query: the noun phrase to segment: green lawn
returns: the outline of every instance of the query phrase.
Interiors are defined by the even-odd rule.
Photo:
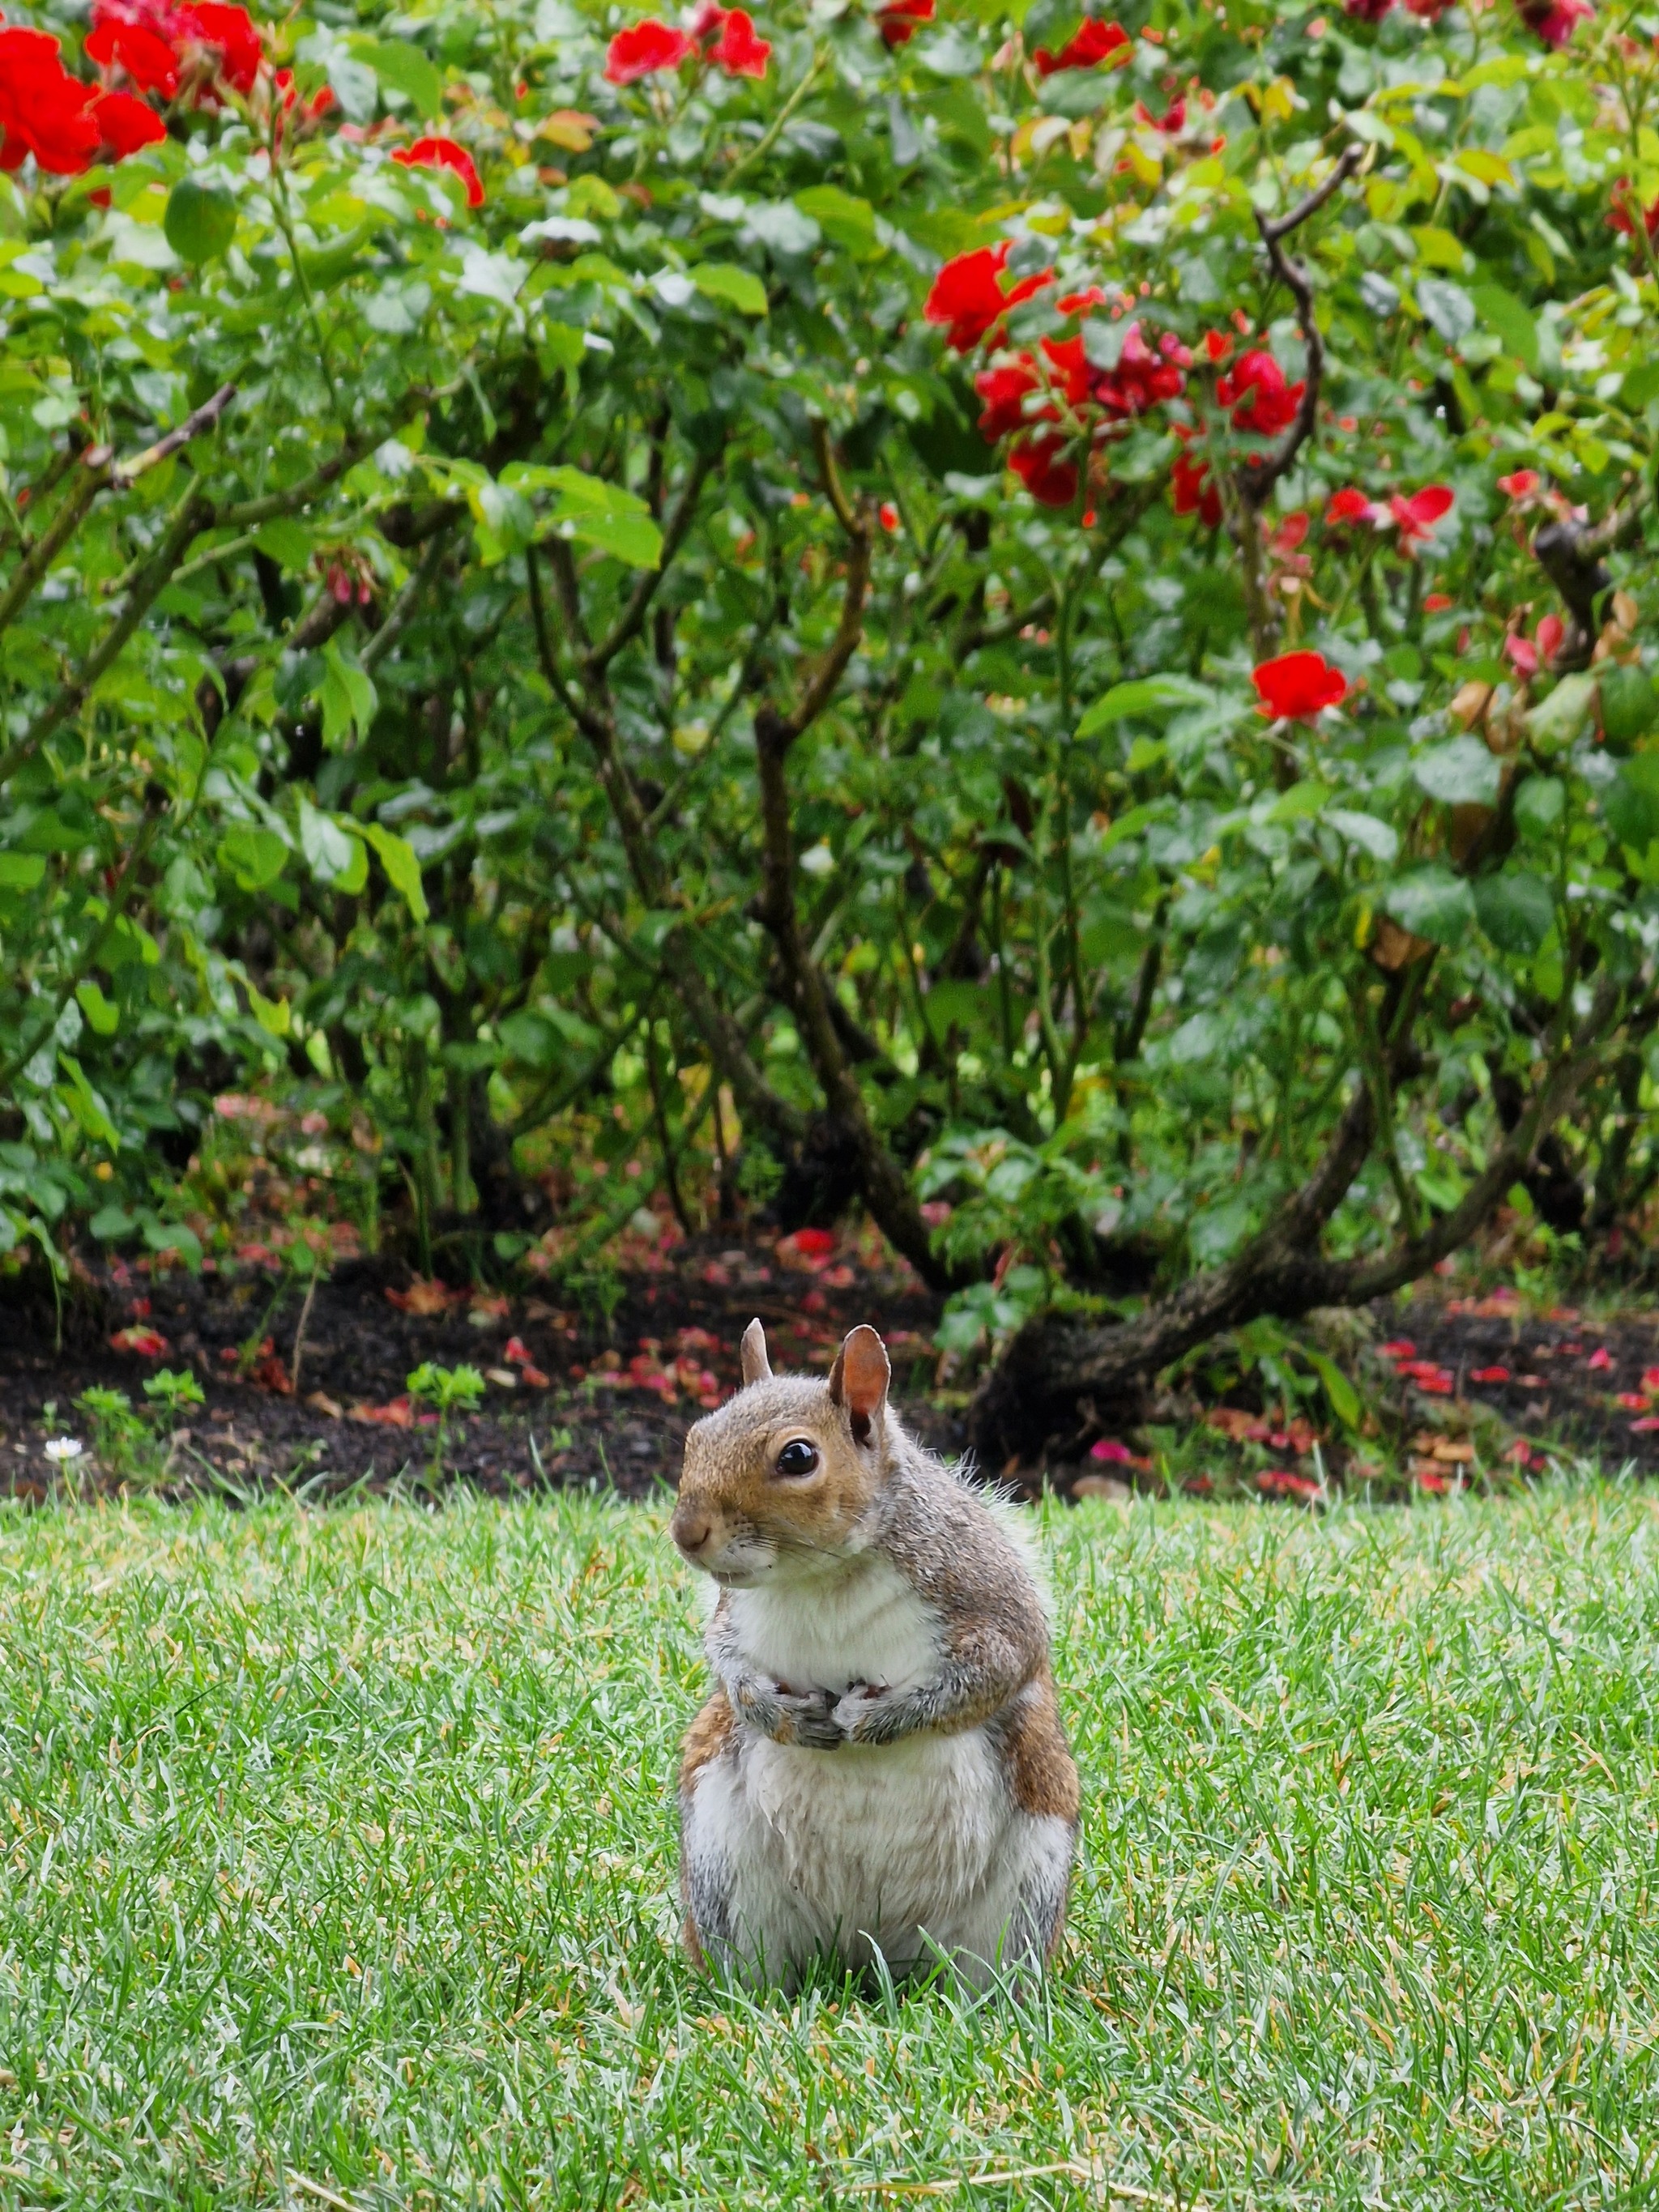
[[[1063,1701],[1085,1778],[1085,1855],[1063,1969],[1032,2014],[967,2010],[936,1993],[889,2005],[823,1988],[794,2005],[717,1996],[677,1954],[671,1790],[677,1735],[698,1692],[697,1599],[650,1512],[592,1501],[401,1508],[0,1512],[1,1797],[9,1853],[0,1898],[0,2201],[18,2205],[878,2204],[937,2196],[954,2203],[1417,2207],[1659,2204],[1659,1791],[1656,1791],[1659,1522],[1646,1498],[1591,1488],[1398,1512],[1088,1507],[1050,1519]]]

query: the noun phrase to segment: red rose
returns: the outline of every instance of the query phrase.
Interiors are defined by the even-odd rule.
[[[1522,19],[1547,46],[1558,50],[1567,46],[1578,21],[1593,19],[1595,12],[1590,0],[1520,0],[1519,12]]]
[[[119,0],[94,0],[92,30],[83,44],[88,58],[105,68],[121,68],[137,89],[171,99],[179,89],[179,58],[155,10],[137,5],[119,4]]]
[[[887,3],[876,10],[873,20],[884,44],[890,50],[906,44],[913,38],[919,25],[933,20],[936,13],[936,0],[887,0]]]
[[[176,18],[175,43],[198,46],[217,54],[217,73],[225,83],[244,96],[252,91],[264,57],[258,30],[246,9],[239,5],[220,4],[220,0],[196,0],[196,3],[179,9]]]
[[[653,17],[617,33],[609,43],[605,76],[607,81],[620,87],[630,84],[647,76],[675,69],[692,53],[695,44],[689,35]]]
[[[709,50],[709,58],[728,75],[760,80],[765,78],[771,44],[757,37],[752,18],[740,8],[725,15],[719,40]]]
[[[1447,486],[1429,486],[1407,498],[1396,494],[1389,498],[1387,513],[1398,526],[1400,544],[1407,550],[1430,537],[1433,526],[1454,505],[1454,495]]]
[[[1131,43],[1128,34],[1117,22],[1089,19],[1057,55],[1038,47],[1032,57],[1038,73],[1045,78],[1063,70],[1085,70],[1097,67],[1115,52],[1128,48]]]
[[[428,137],[417,140],[407,148],[394,150],[392,159],[405,167],[419,167],[450,171],[464,183],[469,206],[477,207],[486,197],[471,155],[455,141],[444,137]]]
[[[1636,222],[1632,214],[1629,179],[1621,178],[1614,185],[1608,220],[1611,226],[1627,236],[1636,236]],[[1659,197],[1642,214],[1641,218],[1650,240],[1659,235]]]
[[[1340,671],[1330,666],[1318,652],[1304,649],[1287,653],[1256,666],[1252,676],[1261,702],[1257,711],[1270,719],[1310,719],[1326,708],[1340,705],[1347,694],[1347,681]]]
[[[1206,527],[1218,529],[1223,520],[1223,507],[1219,492],[1211,477],[1208,464],[1183,453],[1175,461],[1171,479],[1174,512],[1179,516],[1196,513]]]
[[[1371,504],[1358,489],[1350,487],[1337,492],[1328,502],[1325,513],[1324,520],[1328,526],[1370,519],[1373,512]]]
[[[1042,380],[1032,356],[1023,353],[1017,360],[980,373],[975,379],[975,390],[986,404],[977,425],[988,443],[995,444],[1024,427],[1027,420],[1023,404],[1026,395],[1040,389]]]
[[[89,112],[99,134],[101,152],[105,159],[118,161],[149,144],[162,141],[167,133],[161,118],[149,106],[125,91],[100,94],[90,103]]]
[[[1305,387],[1302,381],[1288,386],[1283,369],[1270,352],[1255,348],[1242,356],[1236,368],[1218,380],[1217,392],[1220,404],[1231,408],[1234,428],[1267,436],[1276,435],[1294,422]]]
[[[1540,480],[1537,471],[1523,469],[1497,479],[1498,488],[1512,499],[1517,501],[1528,497],[1538,490]]]
[[[25,27],[0,25],[0,169],[15,172],[30,153],[50,174],[71,175],[83,172],[97,156],[100,142],[97,128],[87,110],[93,88],[70,76],[63,66],[57,36]]]
[[[1157,404],[1179,396],[1184,386],[1183,371],[1192,363],[1190,351],[1170,333],[1164,333],[1155,354],[1143,338],[1139,321],[1127,328],[1116,368],[1097,373],[1094,381],[1094,397],[1109,413],[1130,418],[1146,413]]]
[[[969,351],[1000,322],[1009,309],[1052,281],[1045,271],[1021,279],[1005,295],[1000,277],[1010,248],[1006,242],[996,246],[976,249],[945,263],[935,278],[924,307],[925,319],[934,324],[948,325],[947,342],[957,352]]]
[[[1062,341],[1047,337],[1041,341],[1042,350],[1050,367],[1049,383],[1059,389],[1073,409],[1081,408],[1089,396],[1091,374],[1085,356],[1081,337]]]
[[[1076,497],[1079,478],[1077,465],[1063,457],[1066,446],[1065,437],[1049,431],[1033,437],[1016,443],[1008,455],[1009,465],[1039,504],[1056,507],[1069,506]]]

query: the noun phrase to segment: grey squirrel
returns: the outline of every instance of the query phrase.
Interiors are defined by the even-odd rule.
[[[878,1953],[896,1976],[948,1959],[968,1985],[983,1988],[999,1972],[1028,1984],[1053,1954],[1061,1933],[1078,1827],[1079,1783],[1057,1712],[1044,1605],[1008,1517],[911,1438],[888,1403],[890,1364],[874,1328],[854,1328],[825,1379],[773,1376],[758,1319],[742,1338],[743,1389],[689,1431],[672,1534],[682,1554],[719,1587],[705,1642],[717,1686],[687,1731],[679,1783],[682,1899],[690,1956],[752,1984],[795,1985],[814,1956],[865,1970]]]

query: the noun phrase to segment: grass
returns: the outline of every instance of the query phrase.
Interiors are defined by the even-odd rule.
[[[823,1984],[793,2005],[716,1994],[677,1954],[671,1788],[676,1737],[698,1692],[697,1601],[649,1513],[589,1498],[521,1505],[125,1508],[0,1512],[0,2202],[20,2206],[884,2205],[939,2198],[954,2205],[1622,2207],[1659,2203],[1659,1801],[1655,1776],[1659,1516],[1642,1495],[1593,1486],[1404,1512],[1090,1506],[1051,1520],[1062,1697],[1085,1776],[1085,1851],[1064,1966],[1031,2010],[966,2009],[939,1992],[886,2002]]]

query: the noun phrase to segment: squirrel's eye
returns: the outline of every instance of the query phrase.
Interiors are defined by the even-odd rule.
[[[779,1455],[776,1465],[779,1474],[788,1477],[802,1477],[813,1472],[818,1465],[818,1453],[811,1444],[801,1439],[795,1439],[785,1445]]]

